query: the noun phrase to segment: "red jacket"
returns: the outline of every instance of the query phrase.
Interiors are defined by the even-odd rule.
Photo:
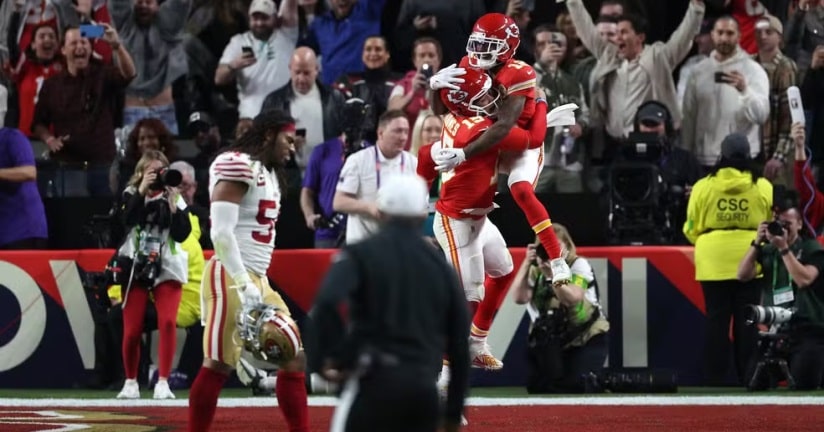
[[[799,203],[800,209],[804,212],[804,216],[815,232],[815,234],[819,232],[824,224],[824,194],[816,188],[816,182],[806,161],[795,161],[794,178],[794,184],[799,193]]]

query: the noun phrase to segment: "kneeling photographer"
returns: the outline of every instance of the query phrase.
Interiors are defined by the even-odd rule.
[[[527,387],[528,393],[581,393],[587,390],[587,378],[601,373],[607,356],[609,323],[600,307],[598,289],[592,267],[585,258],[577,256],[575,246],[566,228],[557,223],[552,226],[563,246],[563,250],[572,274],[571,283],[553,286],[551,270],[546,252],[539,243],[528,245],[526,257],[513,282],[513,286],[516,290],[516,302],[520,304],[528,303],[528,310],[532,319],[529,336],[528,349],[529,369]]]
[[[140,340],[143,329],[145,310],[151,293],[157,310],[159,336],[158,372],[159,378],[154,390],[154,398],[159,399],[175,398],[169,389],[168,380],[176,344],[176,318],[182,294],[182,284],[188,281],[188,255],[181,245],[189,235],[192,229],[186,204],[177,189],[183,178],[179,171],[168,169],[169,162],[163,154],[157,151],[146,151],[137,164],[135,171],[123,193],[123,221],[128,233],[112,264],[113,282],[125,287],[121,305],[123,309],[123,361],[126,380],[118,398],[132,399],[139,398],[137,375],[140,356]]]
[[[824,271],[824,251],[816,240],[799,235],[803,228],[803,222],[799,210],[793,207],[780,212],[775,221],[760,223],[756,238],[740,264],[738,274],[740,280],[749,281],[756,277],[759,263],[767,284],[764,289],[762,303],[767,308],[753,308],[753,324],[781,324],[791,312],[788,323],[779,326],[778,331],[787,333],[789,344],[786,351],[790,374],[795,382],[794,390],[809,390],[819,388],[824,376],[824,281],[821,276]]]

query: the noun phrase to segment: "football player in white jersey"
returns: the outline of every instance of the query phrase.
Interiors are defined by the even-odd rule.
[[[295,124],[293,119],[281,111],[268,111],[255,118],[252,127],[232,148],[216,157],[210,168],[211,234],[216,255],[206,264],[202,285],[202,310],[204,321],[204,362],[191,388],[189,402],[189,432],[209,431],[222,387],[239,360],[241,349],[245,348],[257,357],[279,365],[276,393],[279,406],[291,432],[308,432],[308,411],[305,381],[305,359],[299,332],[281,296],[270,287],[266,276],[275,242],[275,225],[280,209],[280,201],[283,191],[283,167],[294,151]]]

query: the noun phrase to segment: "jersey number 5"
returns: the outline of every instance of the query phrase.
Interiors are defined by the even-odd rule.
[[[270,214],[276,214],[277,206],[277,202],[269,200],[259,200],[259,207],[256,219],[260,225],[265,227],[265,231],[252,231],[252,238],[260,243],[269,244],[272,240],[274,227],[275,227],[276,216],[270,216]]]

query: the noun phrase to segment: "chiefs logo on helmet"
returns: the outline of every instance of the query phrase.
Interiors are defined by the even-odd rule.
[[[460,103],[465,101],[468,96],[468,92],[461,90],[452,90],[448,92],[447,97],[451,103]]]
[[[507,38],[519,38],[520,36],[520,32],[518,26],[514,23],[512,23],[512,24],[507,27],[506,27],[505,31]]]
[[[238,334],[244,348],[258,359],[272,363],[277,364],[294,359],[302,349],[302,343],[297,325],[288,314],[272,306],[261,303],[261,304],[241,310],[238,314],[237,320]]]

